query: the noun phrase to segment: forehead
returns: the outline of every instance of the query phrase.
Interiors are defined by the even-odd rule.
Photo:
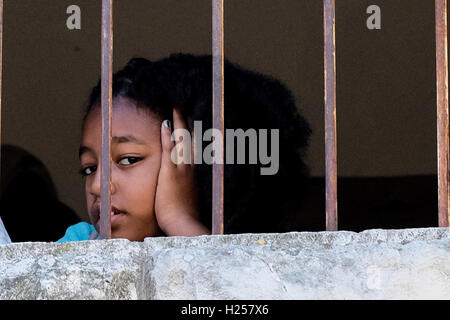
[[[148,109],[143,107],[138,107],[135,101],[125,98],[116,98],[113,100],[112,121],[112,136],[123,136],[132,135],[143,139],[147,139],[151,140],[160,139],[160,126],[161,120],[152,112]],[[97,105],[91,110],[86,119],[83,126],[83,132],[82,137],[83,143],[92,142],[91,140],[96,140],[101,139],[101,108]]]

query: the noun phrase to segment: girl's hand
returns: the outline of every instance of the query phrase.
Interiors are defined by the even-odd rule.
[[[159,227],[167,235],[192,236],[211,233],[200,221],[199,218],[197,193],[195,189],[194,178],[194,167],[193,160],[189,164],[181,163],[177,165],[171,158],[172,149],[175,147],[175,142],[171,140],[172,131],[168,120],[162,122],[161,131],[161,140],[162,150],[161,163],[156,190],[155,203],[155,212]],[[174,129],[187,129],[186,124],[180,112],[174,108],[173,111]],[[191,154],[191,159],[193,159],[193,154]]]

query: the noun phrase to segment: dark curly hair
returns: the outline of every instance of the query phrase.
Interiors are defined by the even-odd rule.
[[[225,233],[282,232],[302,230],[298,217],[301,213],[302,198],[307,187],[309,171],[303,160],[311,130],[306,120],[300,114],[290,90],[278,80],[249,70],[225,60],[224,64],[225,84],[224,108],[226,129],[279,129],[279,171],[274,175],[260,175],[261,164],[225,164],[224,217]],[[189,128],[193,130],[193,121],[201,119],[203,131],[212,127],[212,55],[173,54],[166,58],[154,62],[141,58],[132,58],[122,70],[115,73],[113,77],[113,97],[126,97],[134,100],[149,109],[162,120],[167,119],[172,120],[172,110],[175,105],[187,120]],[[200,217],[207,227],[211,227],[211,212],[212,166],[203,163],[195,166],[195,175],[200,197]],[[100,81],[92,91],[87,107],[85,118],[93,107],[100,103]]]

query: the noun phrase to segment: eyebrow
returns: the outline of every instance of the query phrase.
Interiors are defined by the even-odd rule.
[[[133,143],[142,145],[146,145],[146,143],[144,141],[140,140],[134,136],[132,135],[126,135],[124,136],[116,136],[112,137],[112,142],[115,143]]]
[[[132,135],[126,135],[124,136],[116,136],[112,137],[111,141],[116,144],[125,143],[133,143],[141,145],[146,145],[146,143]],[[91,152],[94,151],[90,148],[86,146],[81,145],[79,148],[79,157],[80,159],[82,155],[87,152]]]
[[[82,145],[82,146],[79,147],[79,157],[80,159],[82,155],[87,152],[91,152],[92,150],[91,148],[87,147]]]

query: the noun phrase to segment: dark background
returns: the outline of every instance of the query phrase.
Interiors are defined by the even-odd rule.
[[[434,0],[343,0],[336,3],[337,90],[339,223],[340,229],[357,230],[376,228],[424,227],[437,225],[437,191],[435,55]],[[83,219],[87,219],[82,178],[76,173],[80,167],[77,152],[80,141],[82,110],[91,89],[100,77],[100,38],[101,0],[5,0],[4,19],[2,128],[2,143],[21,147],[39,159],[47,169],[54,184],[57,199]],[[321,0],[225,0],[225,58],[249,68],[279,78],[293,91],[299,107],[313,129],[307,160],[313,178],[304,228],[311,230],[324,229],[323,21]],[[154,60],[178,52],[201,54],[211,53],[211,0],[116,0],[114,19],[114,70],[120,69],[131,57],[141,56]],[[66,26],[66,8],[73,3],[81,7],[81,30],[68,30]],[[381,7],[381,30],[368,30],[366,26],[366,8],[373,3]],[[2,172],[9,170],[7,158],[2,164]],[[27,201],[23,193],[15,203]]]

